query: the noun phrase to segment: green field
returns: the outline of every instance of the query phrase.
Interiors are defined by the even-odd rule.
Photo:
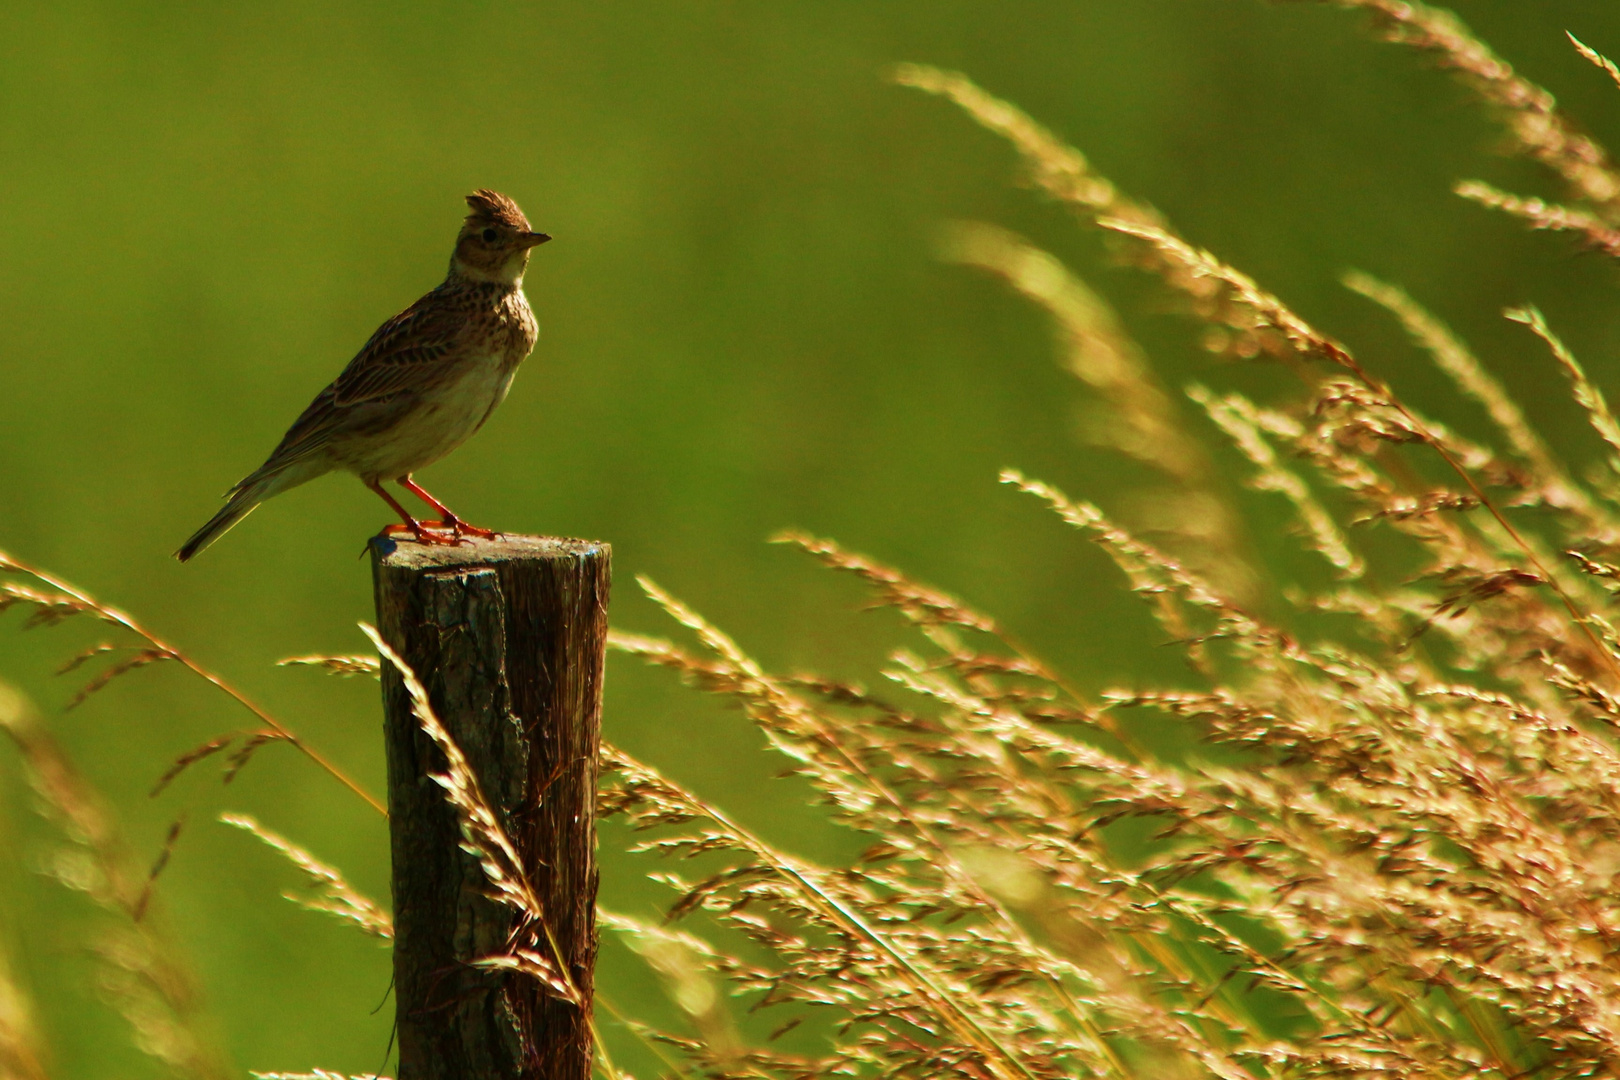
[[[1112,301],[1172,391],[1192,381],[1267,395],[1278,369],[1217,360],[1155,281],[1114,261],[1099,236],[1027,188],[1007,147],[946,104],[885,81],[898,61],[963,71],[1082,149],[1099,170],[1344,341],[1409,401],[1458,431],[1484,439],[1488,428],[1382,312],[1338,283],[1350,267],[1399,283],[1466,337],[1559,453],[1583,463],[1598,447],[1537,341],[1499,316],[1505,306],[1535,302],[1610,394],[1620,394],[1620,315],[1613,264],[1452,195],[1462,177],[1550,197],[1558,191],[1534,164],[1500,154],[1502,131],[1453,80],[1329,6],[1233,0],[644,4],[11,4],[0,19],[0,546],[128,610],[229,677],[376,791],[384,784],[376,685],[273,666],[290,654],[364,652],[358,621],[373,618],[364,541],[390,517],[351,477],[329,477],[272,501],[189,566],[169,556],[383,320],[439,281],[470,189],[506,191],[555,242],[537,250],[525,285],[543,331],[507,402],[474,440],[420,479],[478,524],[610,541],[616,569],[613,626],[658,635],[675,629],[634,584],[644,574],[703,613],[772,667],[872,681],[898,621],[861,611],[861,592],[766,538],[786,526],[834,537],[987,609],[1088,692],[1185,670],[1110,563],[1037,505],[995,482],[1012,465],[1129,518],[1148,473],[1076,434],[1090,392],[1059,367],[1046,318],[989,276],[938,258],[949,222],[988,221],[1030,236]],[[177,669],[134,672],[71,713],[58,713],[76,685],[50,672],[98,636],[88,625],[24,632],[15,612],[0,619],[0,676],[37,700],[52,730],[120,814],[136,862],[147,863],[178,814],[188,823],[159,889],[162,914],[196,969],[224,1045],[240,1069],[387,1071],[389,954],[375,943],[279,899],[296,877],[276,856],[213,820],[222,809],[247,811],[341,867],[372,896],[388,895],[387,826],[365,805],[287,749],[270,746],[228,787],[204,764],[154,800],[146,794],[176,754],[250,719]],[[55,1078],[158,1075],[96,993],[83,941],[93,909],[33,871],[54,846],[8,751],[0,752],[0,950],[34,1002]],[[624,657],[609,658],[606,734],[802,856],[828,859],[854,850],[741,716]],[[1620,55],[1620,10],[1581,0],[1458,0],[1457,13],[1598,137],[1620,145],[1620,90],[1571,52],[1563,31]],[[1266,565],[1297,562],[1281,501],[1242,490],[1237,456],[1219,448],[1220,484],[1249,514],[1245,548]],[[602,836],[603,903],[648,916],[667,900],[616,825]],[[600,984],[618,1006],[661,1016],[661,994],[635,960],[605,945]],[[1193,434],[1220,448],[1218,431],[1184,402]]]

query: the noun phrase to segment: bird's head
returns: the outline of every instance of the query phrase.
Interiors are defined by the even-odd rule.
[[[451,261],[451,274],[472,280],[497,282],[512,285],[519,284],[526,269],[530,249],[551,239],[548,235],[532,231],[526,218],[515,202],[504,195],[487,189],[481,189],[466,197],[470,210],[461,229]]]

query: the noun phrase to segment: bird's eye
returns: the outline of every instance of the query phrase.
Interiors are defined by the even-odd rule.
[[[492,228],[486,228],[482,233],[482,240],[487,244],[492,243],[496,240],[497,236],[496,230]]]

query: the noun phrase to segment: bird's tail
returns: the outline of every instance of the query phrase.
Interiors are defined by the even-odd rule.
[[[175,553],[175,557],[182,562],[187,561],[206,548],[256,508],[270,493],[270,485],[267,478],[250,483],[245,483],[232,491],[226,504]]]
[[[174,554],[183,563],[209,546],[265,500],[324,473],[329,467],[322,461],[310,459],[279,462],[274,459],[244,479],[228,492],[226,504]]]

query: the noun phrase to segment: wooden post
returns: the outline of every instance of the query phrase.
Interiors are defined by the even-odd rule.
[[[611,549],[604,543],[534,537],[504,537],[447,547],[376,539],[372,547],[378,630],[426,685],[435,712],[466,757],[513,843],[545,909],[545,922],[585,1001],[582,1008],[550,996],[528,975],[469,966],[469,961],[504,952],[516,921],[512,911],[492,901],[476,860],[460,849],[456,816],[430,775],[445,770],[445,758],[421,730],[398,672],[382,666],[392,847],[399,1080],[589,1080],[591,1073],[590,1003],[596,947],[594,916],[597,881],[594,815]]]

